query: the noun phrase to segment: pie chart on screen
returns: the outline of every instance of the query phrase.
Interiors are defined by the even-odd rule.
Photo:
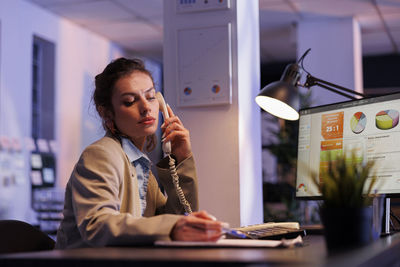
[[[350,123],[350,127],[353,133],[358,134],[362,132],[365,128],[367,123],[367,119],[364,113],[360,112],[356,112],[351,118]]]
[[[375,118],[376,126],[378,129],[385,130],[391,129],[398,125],[399,119],[399,112],[396,110],[385,110],[377,113]]]

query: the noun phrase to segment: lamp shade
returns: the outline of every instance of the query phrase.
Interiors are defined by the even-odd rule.
[[[294,63],[287,66],[279,81],[273,82],[264,87],[256,97],[255,100],[258,105],[264,110],[268,112],[277,117],[288,120],[296,120],[300,117],[297,111],[299,104],[299,95],[296,86],[301,76],[300,67],[298,64]]]

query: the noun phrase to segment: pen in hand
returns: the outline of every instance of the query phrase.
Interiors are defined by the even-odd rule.
[[[229,238],[229,236],[231,237],[244,239],[249,237],[248,236],[242,232],[234,229],[230,228],[223,227],[222,229],[222,233],[227,235]]]
[[[222,234],[224,234],[229,238],[234,238],[245,239],[249,237],[244,233],[238,230],[231,228],[230,227],[228,223],[222,223]]]
[[[238,230],[236,230],[232,228],[230,228],[229,224],[223,221],[221,225],[222,227],[221,231],[222,235],[226,235],[229,238],[238,238],[242,239],[249,238],[246,234]],[[217,221],[216,217],[212,215],[207,213],[206,216],[209,219],[213,221]],[[188,213],[183,214],[186,216],[187,216],[191,215]]]

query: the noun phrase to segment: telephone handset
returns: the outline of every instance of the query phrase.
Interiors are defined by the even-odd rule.
[[[173,183],[180,202],[183,206],[185,210],[185,212],[189,214],[193,212],[190,205],[188,201],[187,201],[182,189],[179,184],[179,176],[177,175],[177,171],[175,166],[175,162],[174,158],[171,157],[171,142],[169,141],[167,142],[163,142],[162,144],[162,148],[165,154],[168,156],[169,160],[169,168]],[[169,118],[169,115],[166,103],[161,93],[157,91],[156,96],[156,97],[159,103],[160,109],[165,119]]]
[[[161,93],[160,92],[156,92],[156,97],[159,103],[160,109],[161,113],[162,112],[164,119],[168,119],[169,118],[169,114],[167,108],[167,106],[163,97]],[[167,155],[171,154],[171,142],[167,141],[169,142],[163,142],[162,145],[162,149]]]

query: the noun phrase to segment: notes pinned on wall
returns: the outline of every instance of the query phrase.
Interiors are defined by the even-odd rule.
[[[49,146],[47,140],[43,139],[37,139],[37,146],[39,151],[43,153],[47,153],[50,152]]]

